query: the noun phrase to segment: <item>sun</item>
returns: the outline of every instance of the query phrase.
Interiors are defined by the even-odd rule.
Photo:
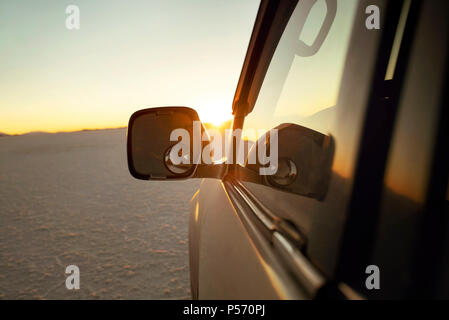
[[[232,112],[227,108],[211,106],[211,107],[198,108],[198,113],[201,121],[204,123],[209,123],[217,127],[219,127],[225,122],[231,119],[232,119]]]

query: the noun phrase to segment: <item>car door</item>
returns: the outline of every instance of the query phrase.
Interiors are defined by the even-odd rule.
[[[335,148],[326,195],[321,199],[293,193],[284,188],[251,183],[234,165],[223,181],[204,179],[198,193],[192,200],[190,239],[191,243],[191,262],[192,290],[194,298],[262,299],[277,298],[358,297],[357,293],[344,283],[346,272],[359,268],[366,259],[348,259],[347,254],[358,251],[348,245],[358,233],[350,232],[356,229],[350,221],[359,221],[353,207],[355,185],[370,183],[371,176],[361,182],[359,177],[361,161],[381,172],[385,158],[382,152],[387,146],[393,126],[387,123],[376,145],[381,154],[368,161],[362,157],[367,132],[375,128],[370,121],[389,120],[396,107],[382,104],[389,96],[385,94],[388,73],[405,66],[395,66],[400,53],[406,57],[407,50],[402,48],[413,31],[415,7],[401,1],[369,1],[343,0],[305,1],[262,1],[235,96],[233,107],[234,116],[233,129],[243,129],[248,146],[258,138],[250,135],[259,129],[267,130],[286,123],[311,129],[334,140]],[[367,29],[367,8],[374,5],[383,15],[378,29]],[[375,196],[363,204],[363,209],[375,208],[378,200]],[[279,141],[280,152],[294,146],[294,141]],[[369,249],[368,243],[363,241],[359,249]],[[364,275],[364,269],[355,271]],[[375,191],[380,194],[380,184]]]

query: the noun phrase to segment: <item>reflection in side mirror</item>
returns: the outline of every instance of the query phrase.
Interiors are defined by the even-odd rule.
[[[272,175],[261,176],[257,174],[260,167],[264,167],[260,163],[254,164],[245,163],[245,167],[237,167],[236,174],[240,180],[269,186],[278,189],[312,198],[319,200],[323,200],[327,193],[331,175],[331,171],[335,149],[335,143],[332,136],[325,135],[313,130],[294,124],[282,124],[275,128],[278,133],[278,165],[277,172]],[[248,158],[251,158],[252,154],[257,152],[257,143],[249,151]],[[268,151],[270,148],[268,140]]]
[[[167,150],[165,154],[164,161],[164,163],[168,170],[172,173],[178,176],[181,175],[186,174],[190,171],[192,170],[193,164],[191,163],[183,163],[183,162],[175,164],[172,160],[174,157],[173,155],[175,151],[172,144]],[[190,160],[189,159],[188,155],[182,155],[181,150],[178,150],[177,155],[177,156],[182,158],[186,160],[186,162]]]
[[[196,168],[197,159],[200,154],[193,154],[192,146],[194,133],[193,123],[200,120],[197,114],[193,109],[185,107],[166,107],[141,110],[133,114],[130,119],[128,129],[127,145],[128,157],[128,166],[131,173],[135,178],[146,180],[158,180],[187,178],[192,176]],[[175,129],[184,130],[189,141],[185,143],[185,147],[179,150],[175,150],[174,146],[179,144],[178,141],[172,141],[171,136]],[[185,153],[179,155],[184,161],[180,163],[174,163],[172,155],[179,152]]]
[[[298,174],[296,164],[290,159],[279,159],[278,165],[278,169],[276,173],[270,176],[268,176],[268,180],[272,185],[277,186],[285,187],[291,185],[296,179]]]

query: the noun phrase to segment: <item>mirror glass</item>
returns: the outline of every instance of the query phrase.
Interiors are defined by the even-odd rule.
[[[191,109],[182,107],[169,107],[167,108],[158,108],[142,110],[134,114],[131,118],[128,130],[128,158],[131,173],[138,178],[143,179],[163,179],[189,177],[193,172],[195,168],[191,149],[193,138],[193,121],[200,121],[195,111]],[[182,137],[176,133],[183,132],[186,134]],[[182,158],[182,162],[176,161]]]

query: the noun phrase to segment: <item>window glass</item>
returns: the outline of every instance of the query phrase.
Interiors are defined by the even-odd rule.
[[[359,1],[355,0],[315,1],[306,0],[298,2],[274,54],[253,110],[245,119],[244,134],[250,148],[261,133],[286,123],[292,124],[279,128],[279,159],[287,157],[286,153],[294,155],[301,144],[298,139],[282,139],[281,130],[298,130],[299,125],[333,137],[335,144],[335,152],[326,196],[320,200],[301,194],[292,193],[285,189],[271,187],[249,182],[241,181],[271,212],[283,219],[290,221],[307,239],[307,244],[304,250],[310,260],[324,272],[329,275],[333,274],[339,250],[339,241],[346,216],[346,207],[351,194],[353,173],[368,99],[372,85],[373,74],[381,31],[375,32],[368,32],[365,26],[366,15],[365,10],[367,6],[374,3],[384,10],[384,1]],[[303,167],[297,166],[298,177],[303,177]]]
[[[328,1],[336,4],[334,8],[323,0],[318,1],[306,0],[299,3],[292,16],[281,39],[271,63],[253,111],[245,120],[244,128],[248,139],[253,141],[257,138],[251,133],[252,129],[262,129],[266,131],[283,123],[293,123],[302,125],[323,133],[328,133],[333,123],[335,113],[332,110],[336,105],[356,8],[358,0]],[[320,31],[324,34],[324,41],[320,43]]]

